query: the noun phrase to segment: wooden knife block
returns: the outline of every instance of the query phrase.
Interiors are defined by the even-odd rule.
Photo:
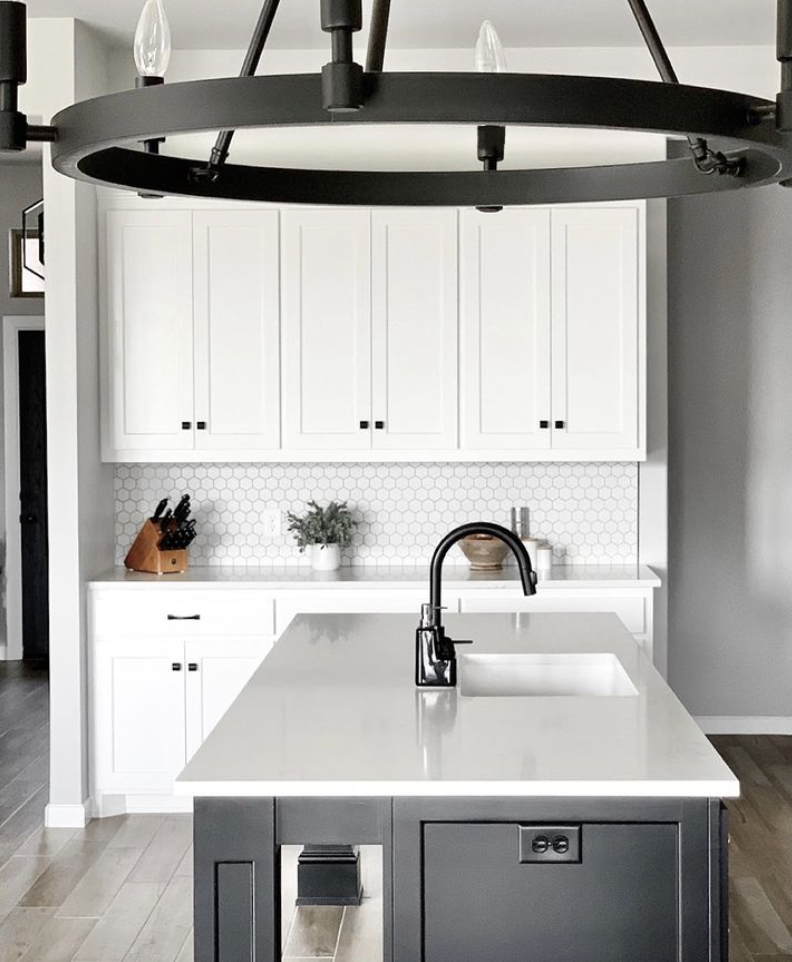
[[[182,573],[186,571],[188,566],[188,553],[186,549],[172,550],[160,550],[159,545],[164,536],[159,524],[148,519],[143,526],[125,559],[125,567],[130,570],[157,574]]]

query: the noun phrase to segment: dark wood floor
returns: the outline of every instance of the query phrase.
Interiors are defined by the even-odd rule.
[[[87,962],[172,962],[188,962],[192,957],[190,905],[191,901],[190,818],[184,817],[139,816],[96,821],[81,831],[42,829],[48,782],[48,692],[46,671],[22,664],[0,662],[0,962],[70,962],[77,959]],[[711,739],[742,782],[742,798],[730,804],[730,962],[792,962],[792,736],[721,736]],[[334,918],[294,916],[289,927],[286,956],[367,959],[379,954],[379,909],[374,899],[363,912],[342,922],[340,910],[329,909]],[[373,893],[375,870],[366,887]]]
[[[717,736],[711,740],[741,781],[742,798],[730,803],[730,962],[792,962],[792,736]]]

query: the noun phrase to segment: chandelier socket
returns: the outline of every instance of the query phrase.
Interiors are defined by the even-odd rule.
[[[322,90],[323,106],[327,111],[342,113],[357,111],[361,108],[363,100],[363,71],[361,66],[355,62],[345,63],[330,62],[322,68]]]

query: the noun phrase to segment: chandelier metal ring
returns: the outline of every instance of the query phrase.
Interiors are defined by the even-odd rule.
[[[792,137],[775,129],[772,101],[722,90],[630,79],[528,74],[430,73],[363,73],[363,108],[349,113],[330,112],[322,107],[321,79],[317,75],[255,76],[162,85],[100,97],[65,109],[53,119],[59,136],[51,148],[54,167],[65,174],[99,184],[156,193],[279,203],[442,206],[517,205],[661,197],[729,190],[792,180]],[[453,124],[558,127],[656,133],[672,137],[697,136],[717,140],[729,159],[741,161],[740,176],[702,175],[688,159],[604,166],[482,171],[380,171],[260,167],[226,164],[210,178],[204,161],[147,153],[133,147],[140,140],[225,129],[386,124]]]

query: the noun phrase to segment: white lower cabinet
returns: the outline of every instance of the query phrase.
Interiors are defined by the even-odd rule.
[[[188,759],[194,754],[238,695],[262,660],[270,645],[256,640],[245,639],[240,641],[192,641],[185,644],[185,679],[186,755]]]
[[[428,584],[411,583],[291,588],[232,586],[202,588],[199,583],[175,591],[163,586],[132,591],[96,584],[89,594],[91,633],[91,756],[90,777],[94,811],[99,815],[130,811],[180,810],[190,803],[172,796],[174,780],[235,699],[272,646],[297,614],[406,614],[407,650],[423,604],[428,600]],[[459,586],[444,588],[443,605],[448,613],[614,612],[652,658],[653,585],[637,585],[546,587],[530,598],[523,596],[518,587]]]
[[[98,794],[134,793],[171,794],[174,779],[185,761],[185,742],[184,643],[179,641],[136,639],[101,644],[95,648],[93,672],[94,717],[93,734],[94,777]]]
[[[98,642],[93,648],[92,775],[94,804],[104,814],[107,810],[105,796],[150,796],[165,799],[172,796],[174,780],[243,688],[272,645],[272,637],[232,639],[224,638],[181,640],[162,638],[128,638]],[[144,807],[158,808],[157,802],[152,799]]]

